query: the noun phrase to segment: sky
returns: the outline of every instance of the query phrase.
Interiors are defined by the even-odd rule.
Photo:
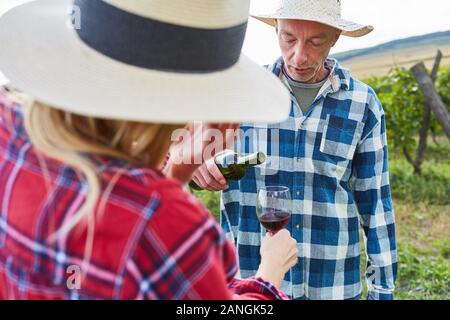
[[[346,0],[342,0],[343,10],[343,18],[363,24],[371,24],[376,28],[370,35],[360,38],[341,37],[332,53],[368,47],[392,40],[434,32],[450,30],[450,0],[444,0]],[[266,64],[271,62],[279,56],[279,51],[275,32],[272,28],[259,21],[250,18],[246,38],[243,49],[244,53],[259,64]],[[252,0],[252,11],[258,11],[280,0]],[[0,0],[0,14],[8,8],[27,0]],[[0,73],[0,83],[2,82]]]
[[[378,44],[397,39],[440,31],[450,30],[450,1],[446,0],[360,0],[342,0],[343,11],[342,15],[344,19],[353,21],[362,24],[369,24],[374,26],[374,31],[367,36],[359,38],[341,37],[332,52],[334,53],[373,46]],[[251,17],[243,50],[249,57],[261,64],[271,63],[279,55],[279,51],[276,36],[272,28]],[[277,2],[277,0],[252,0],[252,13],[263,9],[269,5]]]

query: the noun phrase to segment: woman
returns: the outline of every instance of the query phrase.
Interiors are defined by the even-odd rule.
[[[297,253],[295,242],[286,230],[264,238],[261,251],[261,265],[256,277],[244,280],[233,280],[237,269],[234,250],[210,214],[197,200],[181,188],[198,166],[193,159],[167,168],[167,177],[159,170],[170,145],[172,133],[190,120],[222,121],[277,121],[287,116],[289,99],[276,80],[240,55],[249,1],[197,1],[197,7],[183,6],[183,0],[141,2],[86,0],[75,0],[73,23],[77,25],[77,13],[81,13],[80,26],[67,30],[65,15],[71,0],[37,0],[14,9],[0,18],[0,42],[9,44],[0,52],[0,67],[12,84],[28,95],[22,95],[15,91],[0,90],[0,299],[283,299],[287,296],[278,289],[285,273],[296,263]],[[172,154],[182,154],[182,149],[201,144],[200,153],[210,147],[203,140],[203,132],[214,129],[226,139],[216,139],[213,149],[218,150],[233,141],[227,129],[236,129],[235,125],[191,125],[186,126],[189,138],[173,144]],[[275,100],[283,106],[278,109],[269,108]],[[252,94],[258,88],[263,90],[260,95]]]

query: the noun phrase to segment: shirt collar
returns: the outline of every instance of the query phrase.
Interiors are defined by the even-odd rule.
[[[350,90],[350,75],[349,70],[341,67],[336,59],[327,58],[325,62],[326,67],[331,70],[328,80],[322,89],[321,92],[327,91],[327,89],[331,89],[331,92],[335,93],[341,90]],[[283,82],[288,89],[291,89],[288,82],[282,71],[282,67],[284,62],[281,56],[276,61],[270,68],[273,73]]]

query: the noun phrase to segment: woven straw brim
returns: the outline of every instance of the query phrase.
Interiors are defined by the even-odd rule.
[[[257,15],[250,15],[254,18],[274,27],[275,27],[277,19],[300,20],[312,21],[317,22],[333,27],[342,31],[342,35],[352,37],[360,37],[364,36],[368,34],[374,30],[373,26],[369,25],[363,25],[352,22],[342,19],[336,20],[328,19],[322,19],[315,17],[307,17],[309,16],[301,17],[274,17],[273,15],[269,16]]]

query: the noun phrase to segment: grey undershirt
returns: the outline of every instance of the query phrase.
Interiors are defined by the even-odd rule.
[[[327,81],[328,77],[317,83],[312,84],[299,82],[291,78],[283,68],[283,71],[299,106],[304,114],[308,111],[318,94],[320,90],[325,83]]]

